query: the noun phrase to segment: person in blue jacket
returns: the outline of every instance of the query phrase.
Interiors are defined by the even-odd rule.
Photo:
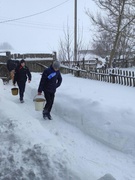
[[[50,113],[54,102],[55,93],[57,88],[61,85],[62,81],[62,79],[61,74],[59,70],[60,66],[60,62],[57,60],[55,60],[49,68],[45,69],[42,75],[39,85],[38,91],[38,95],[41,95],[42,91],[44,92],[44,97],[45,95],[46,102],[45,106],[43,110],[43,117],[44,119],[48,118],[50,121],[52,118]]]

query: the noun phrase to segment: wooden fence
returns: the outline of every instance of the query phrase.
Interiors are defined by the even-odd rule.
[[[95,71],[88,71],[79,69],[67,68],[66,68],[62,66],[61,70],[63,74],[64,73],[71,73],[78,77],[86,78],[94,80],[102,81],[110,83],[118,84],[122,85],[135,87],[135,73],[134,71],[130,71],[117,69],[112,69],[100,70],[102,69]]]
[[[116,69],[110,69],[102,70],[100,69],[96,71],[88,71],[74,68],[70,68],[66,66],[62,65],[61,66],[61,72],[65,74],[71,73],[72,74],[77,77],[88,78],[88,79],[102,81],[115,84],[119,84],[122,85],[135,87],[135,72],[133,71],[124,70]],[[37,63],[37,65],[41,67],[43,71],[43,68],[47,68],[47,66],[46,66],[41,63]]]
[[[114,60],[112,64],[112,65],[115,69],[116,67],[121,68],[126,68],[135,66],[135,58],[131,58],[133,59],[124,60],[126,59],[119,59],[121,60],[117,59],[119,60]],[[108,63],[109,65],[109,62]]]
[[[95,71],[90,71],[84,70],[77,68],[69,68],[68,66],[62,65],[61,66],[61,72],[64,73],[70,73],[78,77],[86,78],[94,80],[102,81],[110,83],[118,84],[128,86],[135,87],[135,72],[133,71],[124,70],[116,69],[108,69],[104,70],[98,69]],[[27,61],[26,63],[30,69],[31,72],[43,72],[44,68],[47,68],[52,62],[52,60],[47,60],[49,61],[34,61],[36,62],[31,61]],[[0,66],[0,76],[3,77],[3,80],[7,77],[9,77],[9,72],[7,72],[7,69],[5,63],[1,63]]]
[[[71,73],[72,74],[77,77],[87,78],[88,79],[102,81],[110,83],[123,85],[133,87],[135,87],[135,72],[133,71],[124,70],[116,69],[110,69],[102,70],[100,69],[96,71],[88,71],[74,68],[70,68],[66,66],[62,65],[61,66],[61,72],[65,74]],[[48,67],[46,66],[41,63],[37,63],[37,65],[38,65],[43,69]]]
[[[54,61],[50,59],[51,60],[43,60],[39,61],[41,60],[33,61],[26,61],[26,65],[28,66],[30,71],[33,72],[42,72],[43,71],[43,67],[47,66],[47,67],[51,66],[49,65]],[[42,66],[38,64],[40,64],[44,65]]]

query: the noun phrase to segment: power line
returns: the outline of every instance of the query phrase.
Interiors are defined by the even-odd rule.
[[[18,26],[27,28],[28,26],[28,28],[41,29],[47,29],[56,30],[65,31],[63,30],[67,28],[68,27],[63,25],[63,26],[57,24],[47,23],[38,22],[26,21],[22,21],[12,22],[14,21],[10,22],[7,24],[6,25],[14,26]],[[84,28],[83,31],[84,32],[89,32],[88,28],[86,27],[82,27]],[[72,32],[74,28],[72,26],[68,28],[71,30]],[[78,26],[78,30],[81,30],[80,26],[79,28]]]
[[[18,18],[12,19],[1,21],[0,22],[1,23],[5,23],[18,20],[24,19],[35,16],[45,13],[54,9],[64,4],[70,0],[68,0],[64,1],[64,2],[57,5],[53,7],[43,11],[33,14],[25,16]]]
[[[27,22],[23,21],[25,22],[21,21],[23,22],[19,21],[11,21],[13,22],[6,23],[6,27],[7,25],[10,26],[16,26],[28,28],[32,28],[36,29],[34,28],[41,29],[46,29],[57,30],[64,31],[62,30],[66,28],[66,27],[56,24],[52,23],[54,24],[51,23],[49,23],[35,22],[37,23],[33,22]]]
[[[46,29],[56,30],[63,31],[63,28],[61,27],[56,26],[52,25],[44,25],[40,24],[42,25],[38,24],[40,25],[32,24],[25,24],[21,23],[21,24],[11,22],[13,23],[11,24],[9,23],[5,25],[16,26],[28,28],[41,29],[42,30],[43,29],[48,30]]]

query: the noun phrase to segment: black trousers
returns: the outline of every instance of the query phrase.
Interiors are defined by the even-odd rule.
[[[19,89],[20,100],[23,100],[25,89],[26,82],[17,82]]]
[[[45,111],[50,113],[52,108],[52,106],[54,101],[55,93],[45,92],[44,91],[45,100],[46,98],[46,103],[44,109]]]

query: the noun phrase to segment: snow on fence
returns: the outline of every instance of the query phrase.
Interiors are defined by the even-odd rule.
[[[135,87],[135,73],[134,71],[130,71],[117,69],[109,69],[103,70],[99,69],[95,71],[88,71],[77,68],[70,68],[64,65],[61,65],[61,72],[65,74],[70,73],[78,77],[86,78],[94,80],[102,81],[110,83],[118,84],[122,85]],[[35,63],[39,66],[43,68],[43,67],[46,68],[48,67],[46,66],[41,63]]]
[[[78,69],[73,68],[69,68],[62,66],[62,72],[65,73],[71,73],[78,77],[86,78],[94,80],[102,81],[111,83],[118,84],[122,85],[135,87],[135,73],[134,71],[130,71],[117,69],[111,69],[101,70],[101,69],[94,71],[89,71]]]
[[[83,77],[95,80],[97,80],[111,83],[118,84],[122,85],[135,87],[135,72],[128,71],[116,69],[111,69],[113,70],[99,70],[96,72],[91,72],[93,71],[85,73],[84,72],[80,72],[80,76]]]

